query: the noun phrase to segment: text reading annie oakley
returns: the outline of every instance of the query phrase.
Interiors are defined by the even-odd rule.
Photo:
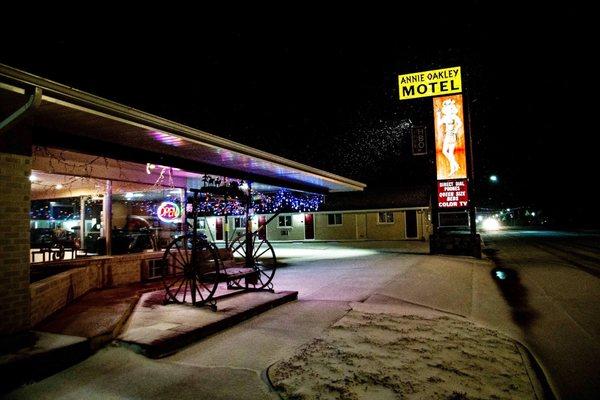
[[[399,89],[399,95],[401,100],[433,96],[456,93],[460,93],[462,89],[461,71],[460,67],[447,68],[402,75],[398,75]]]

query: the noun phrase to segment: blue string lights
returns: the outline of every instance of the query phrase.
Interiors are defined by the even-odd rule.
[[[272,192],[258,192],[252,191],[251,214],[273,214],[279,212],[313,212],[318,210],[324,201],[324,195],[301,192],[283,189]],[[198,214],[204,216],[221,216],[226,215],[237,216],[246,215],[247,187],[237,195],[223,196],[216,193],[203,193],[198,204]],[[33,200],[31,206],[30,215],[32,220],[47,220],[51,221],[70,220],[78,220],[80,216],[80,197],[75,197],[61,199],[59,203],[46,200]],[[155,216],[160,202],[168,200],[180,205],[179,197],[166,194],[165,197],[156,198],[147,200],[139,198],[120,197],[118,201],[128,206],[131,214],[138,215]],[[102,206],[101,201],[90,196],[85,199],[86,217],[92,216],[99,219]],[[218,181],[214,181],[215,188],[220,188],[226,185],[236,188],[243,188],[244,184],[234,181]],[[191,203],[188,198],[186,213],[192,213]]]
[[[276,192],[267,193],[254,192],[252,195],[253,201],[252,207],[255,214],[272,214],[278,212],[316,212],[324,201],[324,195],[294,192],[289,190],[282,189]],[[227,201],[217,196],[206,195],[198,206],[199,215],[208,216],[235,215],[244,215],[246,211],[244,202],[237,198],[232,198]],[[189,202],[186,211],[191,212],[191,205]]]
[[[259,199],[255,200],[254,207],[255,213],[262,214],[271,214],[277,212],[310,212],[317,211],[324,201],[324,195],[294,192],[289,190],[282,189],[274,193],[265,194],[261,193],[258,194]]]
[[[243,215],[245,212],[245,208],[239,199],[229,199],[226,203],[223,199],[208,195],[207,194],[198,206],[198,213],[203,216],[232,215]],[[192,213],[192,205],[189,201],[185,212]]]

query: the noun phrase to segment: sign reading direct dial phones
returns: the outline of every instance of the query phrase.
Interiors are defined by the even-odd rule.
[[[468,202],[467,179],[461,179],[459,180],[452,180],[438,181],[438,208],[462,208],[468,206]]]

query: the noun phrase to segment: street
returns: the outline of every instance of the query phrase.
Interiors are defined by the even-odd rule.
[[[511,282],[496,281],[504,298],[511,311],[513,320],[522,332],[524,339],[547,370],[557,390],[566,398],[594,398],[600,385],[600,319],[600,279],[600,235],[596,233],[581,233],[557,231],[525,230],[506,230],[484,235],[487,253],[499,266],[513,272]]]
[[[600,278],[600,233],[586,232],[581,233],[560,231],[526,230],[507,230],[500,233],[492,233],[485,236],[487,245],[493,248],[497,246],[507,254],[502,258],[508,261],[509,253],[511,258],[521,257],[524,247],[531,246],[542,250],[547,254],[548,260],[561,260],[567,266],[586,272]]]

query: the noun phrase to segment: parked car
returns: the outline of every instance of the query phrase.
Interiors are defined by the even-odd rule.
[[[45,228],[34,228],[30,230],[30,244],[32,248],[48,248],[54,245],[59,244],[66,248],[79,248],[80,242],[77,234],[67,230],[58,228],[59,229]]]
[[[119,229],[112,229],[112,243],[111,247],[113,255],[133,253],[156,249],[156,241],[153,232],[148,229],[142,229],[138,231],[130,231]],[[95,253],[101,255],[106,255],[106,237],[100,236],[100,232],[91,232],[86,235],[85,242],[85,248],[88,253]]]

